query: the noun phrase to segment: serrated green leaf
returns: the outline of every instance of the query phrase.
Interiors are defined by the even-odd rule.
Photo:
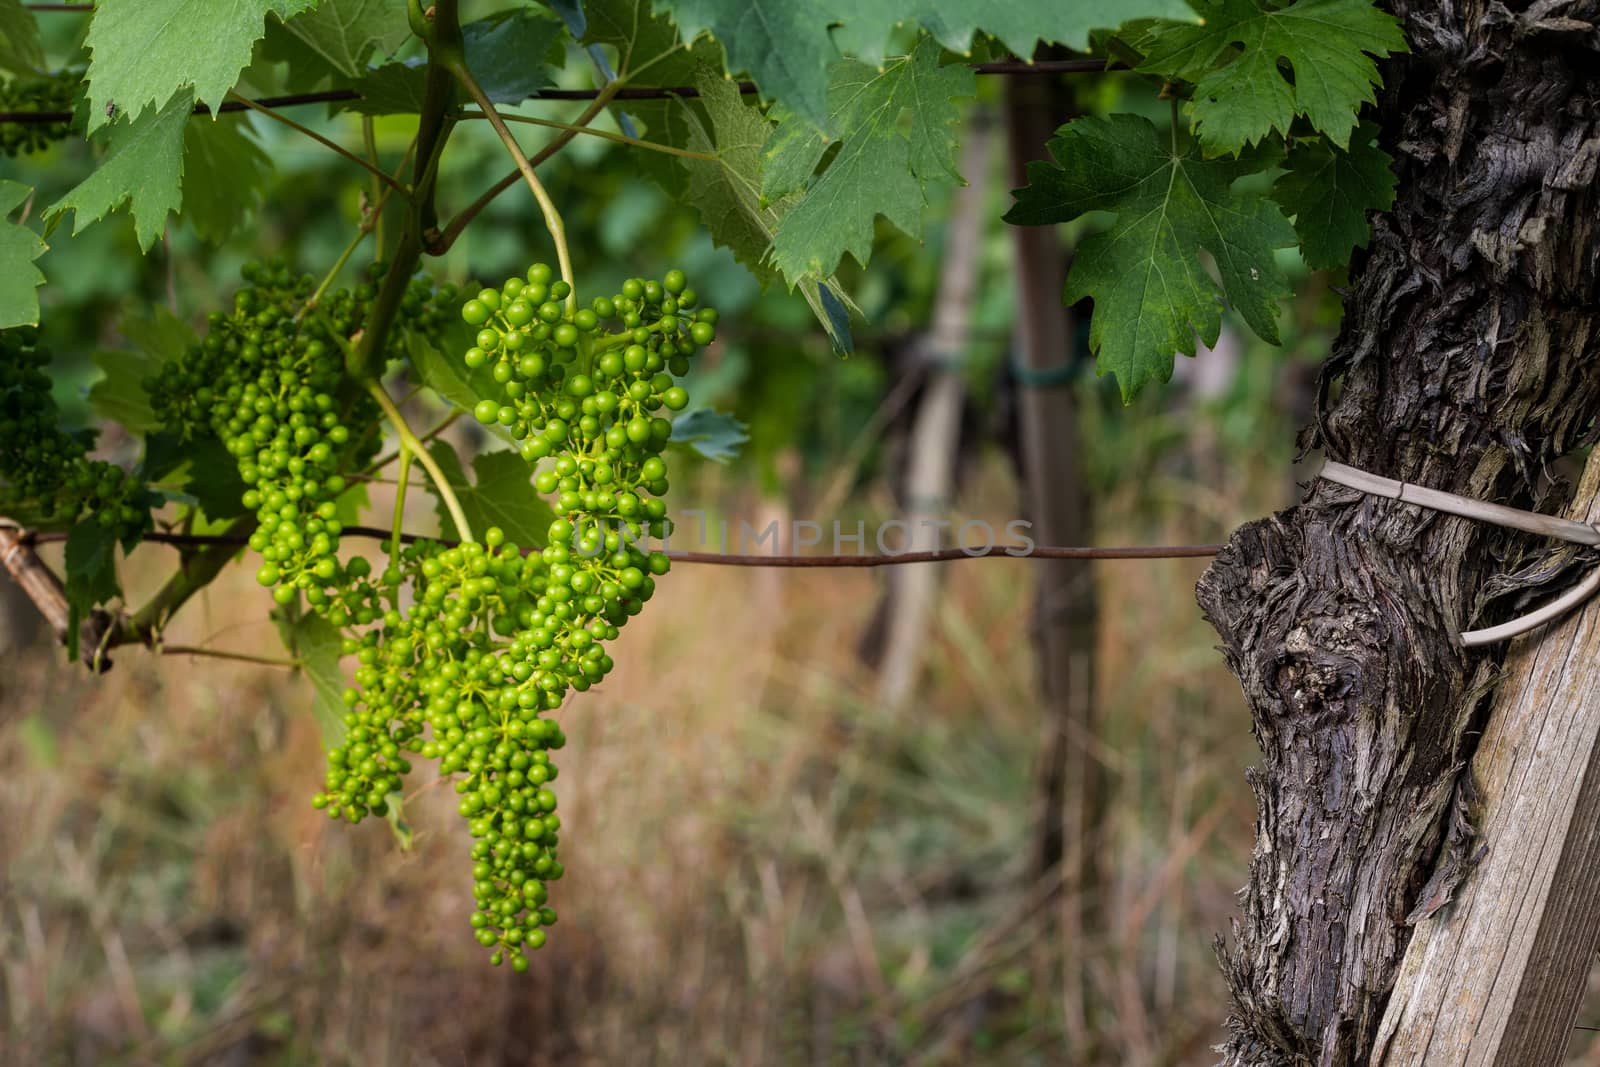
[[[307,612],[288,619],[276,611],[274,617],[285,647],[296,660],[315,693],[312,712],[325,746],[331,748],[343,745],[348,729],[344,720],[348,709],[343,700],[346,683],[341,664],[342,637],[339,631],[319,615]]]
[[[1363,122],[1352,137],[1349,151],[1343,151],[1318,138],[1298,140],[1287,156],[1286,173],[1278,178],[1270,195],[1294,220],[1305,260],[1312,268],[1332,268],[1346,264],[1354,248],[1365,247],[1369,236],[1368,211],[1385,211],[1393,204],[1396,181],[1390,156],[1377,145],[1377,125]]]
[[[689,84],[702,67],[722,69],[721,48],[707,36],[681,42],[678,29],[664,11],[652,13],[650,0],[587,0],[584,6],[587,17],[582,43],[588,47],[607,46],[616,49],[618,70],[625,76],[658,85]],[[628,117],[643,125],[644,139],[684,148],[689,134],[684,101],[666,99],[628,101]],[[675,199],[684,195],[685,171],[672,159],[658,152],[630,152],[631,162]]]
[[[272,161],[250,136],[248,123],[233,115],[214,121],[205,117],[192,118],[186,125],[184,138],[182,215],[204,240],[218,245],[232,236],[260,203],[273,173]]]
[[[468,66],[487,95],[497,104],[518,104],[553,83],[549,72],[550,62],[560,58],[559,42],[566,36],[563,25],[530,9],[514,9],[463,26],[464,50]],[[361,77],[342,83],[360,93],[360,99],[340,105],[366,115],[419,113],[425,91],[426,69],[421,63],[395,62],[362,72]]]
[[[760,186],[761,153],[774,127],[758,107],[745,103],[737,85],[703,64],[696,72],[695,83],[700,92],[700,105],[709,120],[709,127],[686,102],[682,107],[689,134],[685,147],[718,156],[715,161],[683,159],[689,177],[683,198],[700,213],[714,242],[728,248],[765,287],[778,274],[768,261],[777,225],[794,201],[793,197],[763,204]],[[837,350],[848,353],[853,347],[849,329],[849,304],[835,280],[806,277],[798,285]]]
[[[1169,380],[1176,352],[1194,355],[1196,333],[1209,347],[1218,339],[1222,314],[1216,286],[1198,255],[1203,249],[1216,264],[1223,296],[1261,338],[1277,343],[1277,301],[1290,293],[1273,251],[1295,244],[1294,229],[1267,197],[1233,191],[1233,181],[1254,169],[1253,161],[1201,158],[1194,147],[1179,156],[1149,120],[1131,115],[1079,118],[1061,128],[1048,144],[1056,163],[1034,162],[1028,165],[1029,185],[1014,192],[1017,200],[1005,220],[1022,226],[1067,222],[1093,210],[1117,213],[1111,228],[1081,240],[1066,282],[1065,300],[1069,304],[1088,296],[1094,300],[1090,339],[1100,373],[1114,373],[1127,400],[1148,382]]]
[[[149,112],[136,119],[120,121],[109,130],[109,153],[92,174],[48,208],[45,216],[51,220],[71,209],[74,213],[73,234],[128,203],[141,249],[148,250],[164,230],[167,215],[180,207],[183,172],[184,134],[192,104],[188,93],[181,93],[159,110]]]
[[[1212,151],[1238,152],[1245,144],[1257,142],[1272,132],[1287,133],[1294,115],[1302,115],[1341,147],[1346,146],[1361,105],[1374,101],[1380,78],[1373,58],[1407,49],[1398,20],[1366,0],[1299,0],[1285,7],[1269,7],[1261,0],[1192,0],[1204,24],[1156,23],[1135,43],[1146,56],[1138,69],[1195,83],[1192,112],[1197,137]]]
[[[830,112],[829,66],[841,57],[830,36],[830,25],[843,21],[841,0],[658,0],[656,7],[669,12],[687,40],[708,31],[725,47],[729,71],[748,71],[769,98],[780,100],[804,120],[816,126],[825,126]]]
[[[0,68],[17,74],[34,74],[42,72],[45,66],[45,57],[35,17],[20,0],[0,0]]]
[[[88,132],[95,132],[117,114],[136,120],[147,110],[167,105],[181,90],[192,89],[192,97],[216,110],[250,61],[254,45],[264,34],[267,14],[287,19],[317,4],[318,0],[101,0],[95,6],[86,41],[92,55],[86,76],[90,106]]]
[[[0,329],[23,325],[37,325],[39,321],[37,288],[47,280],[33,263],[48,249],[46,243],[30,228],[8,220],[11,213],[26,201],[33,191],[30,187],[12,181],[0,180]]]
[[[475,536],[481,538],[489,527],[500,527],[507,541],[526,547],[542,547],[545,543],[549,526],[555,517],[554,512],[532,486],[533,468],[516,453],[505,451],[478,454],[473,460],[475,483],[469,482],[455,450],[446,442],[436,441],[428,447],[449,483]],[[443,537],[460,538],[455,524],[441,498],[437,509]]]
[[[911,55],[889,61],[881,70],[852,60],[834,66],[829,94],[830,127],[841,131],[838,153],[820,174],[805,181],[802,198],[784,215],[776,230],[772,261],[792,284],[807,275],[825,277],[833,273],[846,252],[864,266],[871,255],[875,218],[880,214],[909,235],[920,236],[922,211],[930,187],[957,183],[954,126],[961,116],[953,101],[974,95],[974,71],[962,63],[940,66],[940,48],[925,37]],[[828,145],[802,117],[791,114],[781,122],[767,150],[763,167],[763,193],[771,200],[787,194],[816,167]],[[902,115],[909,113],[909,125],[902,131]]]
[[[741,446],[749,440],[748,428],[733,416],[707,409],[697,409],[681,414],[672,421],[672,431],[669,443],[692,451],[713,462],[727,463],[738,455]]]
[[[964,55],[970,53],[975,37],[981,33],[996,38],[1016,56],[1032,56],[1039,42],[1060,44],[1079,51],[1086,51],[1090,31],[1142,19],[1161,18],[1194,22],[1198,20],[1184,0],[1119,0],[1113,5],[1082,0],[1054,0],[1049,4],[1032,0],[899,0],[893,3],[841,5],[842,25],[832,27],[832,42],[846,54],[874,64],[882,60],[893,31],[903,22],[919,25],[933,35],[944,47]]]
[[[411,35],[404,0],[313,0],[300,6],[303,13],[285,19],[285,28],[317,54],[333,71],[347,78],[356,78],[363,74],[374,54],[391,55]]]

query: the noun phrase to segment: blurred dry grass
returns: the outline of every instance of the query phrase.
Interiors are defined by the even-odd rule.
[[[1097,668],[1106,730],[1095,751],[1110,772],[1106,922],[1085,944],[1060,945],[1048,937],[1048,894],[1024,882],[1039,709],[1034,692],[1026,561],[949,566],[920,703],[898,720],[875,707],[853,651],[878,590],[870,572],[778,572],[680,566],[619,642],[615,675],[561,712],[571,739],[560,765],[567,878],[552,889],[562,919],[526,979],[490,968],[468,933],[467,843],[449,793],[417,776],[407,808],[417,847],[404,854],[384,822],[332,826],[306,802],[320,781],[320,754],[301,681],[269,669],[124,651],[110,676],[94,681],[43,654],[7,662],[0,680],[0,1054],[6,1063],[344,1064],[1064,1062],[1056,977],[1064,963],[1085,968],[1094,994],[1101,1045],[1085,1063],[1207,1064],[1223,1001],[1209,942],[1226,925],[1251,841],[1252,811],[1241,773],[1255,755],[1242,702],[1191,599],[1201,560],[1095,566],[1104,619]],[[1188,452],[1112,489],[1096,506],[1103,543],[1208,541],[1288,499],[1283,463],[1256,462],[1221,487]],[[264,652],[276,647],[263,596],[244,573],[227,574],[168,639]],[[967,482],[966,511],[1002,520],[1015,510],[1015,486],[1002,462],[989,458]],[[145,547],[127,565],[134,586],[155,581],[171,557]],[[752,517],[771,505],[710,484],[730,515]]]

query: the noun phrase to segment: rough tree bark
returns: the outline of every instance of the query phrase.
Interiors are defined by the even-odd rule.
[[[1248,775],[1259,805],[1257,842],[1231,943],[1219,951],[1233,999],[1225,1064],[1365,1064],[1410,934],[1409,914],[1469,873],[1474,845],[1451,800],[1473,748],[1501,650],[1468,653],[1456,639],[1499,552],[1542,548],[1538,541],[1317,481],[1299,506],[1241,528],[1198,585],[1198,597],[1248,698],[1265,762]],[[1342,332],[1324,369],[1312,442],[1335,459],[1390,477],[1520,506],[1561,503],[1562,489],[1538,500],[1545,465],[1595,438],[1600,398],[1600,58],[1600,5],[1593,1],[1395,0],[1414,51],[1386,67],[1381,119],[1400,181],[1394,210],[1375,221],[1371,247],[1353,267]]]

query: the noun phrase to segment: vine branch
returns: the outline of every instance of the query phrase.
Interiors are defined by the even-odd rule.
[[[468,68],[459,48],[443,52],[442,62],[480,108],[511,156],[539,206],[546,226],[556,247],[560,276],[570,286],[566,301],[569,319],[577,307],[577,290],[564,223],[558,209],[536,174],[533,166],[491,100]],[[438,21],[436,16],[435,29],[437,33]]]
[[[413,196],[411,190],[376,166],[323,135],[296,121],[237,93],[230,91],[228,96],[252,110],[286,126],[328,148],[337,154],[365,170],[376,180],[384,183],[408,200]]]
[[[440,467],[411,429],[403,416],[378,381],[368,381],[367,388],[397,432],[402,444],[425,469],[451,516],[462,539],[469,542],[474,540],[472,531],[457,497]]]

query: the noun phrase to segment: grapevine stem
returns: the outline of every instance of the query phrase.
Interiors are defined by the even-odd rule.
[[[502,120],[509,123],[521,123],[590,135],[633,147],[660,152],[680,157],[716,162],[721,158],[714,154],[679,148],[587,126],[566,123],[529,116],[517,115],[501,115]],[[463,112],[461,119],[484,119],[488,117],[484,112]]]
[[[441,235],[429,245],[429,253],[440,256],[450,248],[469,224],[501,193],[515,184],[522,175],[518,167],[498,181],[464,209],[452,220]],[[607,84],[573,124],[576,128],[582,128],[599,114],[623,87],[624,81],[620,78]],[[576,137],[578,129],[568,129],[538,151],[530,160],[531,166],[537,167],[557,153]]]
[[[302,666],[302,661],[294,659],[271,657],[233,651],[213,649],[197,646],[161,645],[158,650],[161,655],[187,655],[226,659],[256,664],[289,668],[297,668]]]
[[[418,439],[425,444],[437,437],[461,417],[463,413],[460,409],[453,409],[448,415],[430,430]],[[394,451],[375,460],[362,472],[364,475],[371,474],[381,469],[401,456],[406,451],[402,448]]]
[[[546,227],[555,243],[561,276],[571,286],[567,298],[568,317],[575,313],[577,305],[577,292],[564,224],[559,211],[535,172],[534,168],[489,97],[467,68],[459,53],[443,56],[444,65],[473,98],[509,152],[541,209]]]
[[[403,447],[399,452],[399,460],[392,525],[393,533],[390,548],[390,566],[398,571],[402,539],[405,504],[412,453]]]
[[[374,398],[395,429],[403,445],[426,470],[452,518],[462,541],[471,543],[474,537],[459,501],[439,466],[410,428],[403,415],[394,404],[379,382],[370,380],[366,384],[367,390]]]
[[[326,147],[369,172],[378,180],[385,183],[408,200],[412,198],[410,190],[385,172],[326,137],[310,129],[302,124],[235,92],[230,91],[228,96],[251,109],[291,128]]]
[[[382,212],[387,197],[378,179],[374,176],[369,196],[372,206],[370,227],[376,236],[377,259],[382,259],[385,245]],[[362,119],[363,139],[367,158],[374,168],[380,168],[380,159],[375,138],[375,126],[372,116],[364,115]]]

